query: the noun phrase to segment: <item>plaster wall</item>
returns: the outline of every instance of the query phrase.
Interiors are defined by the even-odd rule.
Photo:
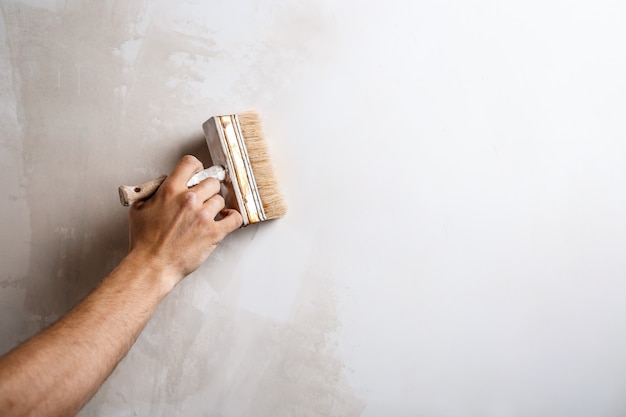
[[[185,1],[4,0],[0,4],[0,352],[5,352],[65,313],[123,258],[127,248],[127,214],[116,195],[119,184],[138,183],[167,172],[188,152],[210,162],[200,126],[211,115],[255,109],[261,113],[278,177],[290,209],[285,219],[240,230],[228,237],[210,259],[167,297],[131,351],[80,415],[86,416],[547,416],[613,416],[626,414],[626,279],[626,124],[626,26],[626,5],[616,1],[418,1],[356,2],[275,0]]]

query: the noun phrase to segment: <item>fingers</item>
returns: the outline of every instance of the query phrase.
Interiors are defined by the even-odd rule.
[[[222,215],[222,219],[216,222],[220,225],[227,234],[237,229],[242,226],[243,220],[241,214],[237,211],[233,209],[224,209],[219,213]]]
[[[170,175],[165,181],[163,185],[171,191],[178,190],[188,190],[196,196],[194,205],[200,203],[201,209],[214,220],[220,213],[222,219],[215,221],[226,235],[242,226],[243,220],[241,215],[237,210],[231,209],[225,209],[225,202],[223,197],[219,194],[220,188],[220,182],[213,178],[209,178],[201,182],[191,189],[187,189],[187,182],[195,173],[203,169],[202,163],[196,158],[190,155],[186,155],[180,160],[175,168]]]
[[[225,199],[219,194],[215,194],[206,201],[203,206],[203,210],[214,222],[219,228],[223,237],[242,226],[243,222],[242,216],[237,210],[225,208]]]
[[[220,189],[220,183],[217,179],[213,178],[207,178],[195,186],[189,189],[198,195],[198,201],[205,202],[215,195],[219,193]]]
[[[225,202],[223,197],[219,194],[215,194],[207,200],[204,204],[204,209],[214,218],[223,210],[225,206]]]
[[[180,160],[170,176],[165,180],[164,185],[167,187],[174,187],[178,189],[187,189],[186,185],[190,178],[197,172],[203,169],[203,164],[195,157],[191,155],[187,155],[180,159]]]

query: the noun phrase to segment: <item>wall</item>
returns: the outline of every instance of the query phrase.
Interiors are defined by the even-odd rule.
[[[169,294],[131,351],[80,415],[223,416],[613,416],[626,414],[626,341],[625,266],[626,109],[625,6],[613,1],[442,2],[424,1],[352,2],[276,0],[160,1],[8,0],[0,4],[1,189],[0,352],[4,352],[64,314],[118,263],[127,248],[127,214],[115,195],[119,184],[140,182],[171,170],[178,157],[190,152],[209,162],[200,126],[209,116],[256,108],[262,115],[280,183],[291,209],[284,220],[236,231],[203,266]]]

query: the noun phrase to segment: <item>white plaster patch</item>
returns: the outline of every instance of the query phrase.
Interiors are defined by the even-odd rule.
[[[128,92],[128,86],[124,84],[118,87],[115,87],[113,91],[118,98],[122,99],[126,97]]]
[[[130,34],[137,36],[144,36],[151,22],[151,16],[153,12],[155,7],[155,3],[148,2],[143,12],[138,15],[138,21],[135,23],[130,25]]]
[[[136,60],[139,54],[140,48],[142,43],[140,39],[133,39],[125,42],[121,44],[119,48],[114,49],[114,54],[123,58],[127,63],[132,65]]]
[[[64,239],[69,239],[74,237],[75,235],[75,228],[71,227],[72,228],[64,227],[58,227],[55,229],[55,233],[59,238]]]
[[[175,96],[185,104],[190,105],[196,104],[201,99],[211,94],[211,85],[205,82],[207,74],[210,74],[212,70],[212,63],[210,57],[202,54],[183,51],[176,51],[169,55],[168,60],[173,66],[174,69],[167,81],[165,86],[174,91]]]

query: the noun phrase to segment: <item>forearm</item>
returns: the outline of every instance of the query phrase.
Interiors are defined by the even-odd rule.
[[[21,415],[73,415],[88,401],[126,353],[153,313],[160,300],[170,291],[176,280],[168,276],[166,272],[144,262],[141,257],[131,254],[84,300],[64,317],[53,325],[0,359],[0,415],[6,416]]]
[[[83,301],[59,321],[0,359],[0,416],[73,416],[88,401],[126,353],[153,313],[161,299],[185,276],[199,267],[224,237],[242,225],[241,215],[233,209],[224,209],[224,199],[219,195],[220,183],[214,179],[208,179],[189,190],[187,181],[204,166],[196,158],[189,156],[183,158],[152,198],[134,203],[130,210],[131,252],[113,272]]]

